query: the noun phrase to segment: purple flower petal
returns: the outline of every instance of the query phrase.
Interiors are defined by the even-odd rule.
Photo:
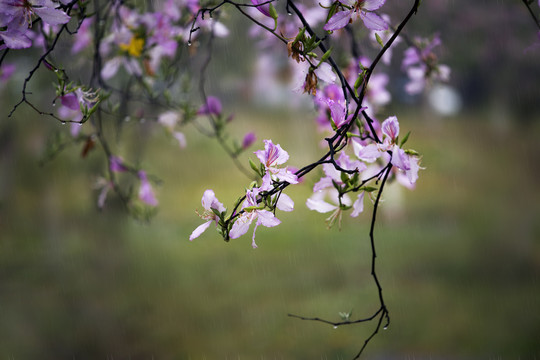
[[[248,132],[244,137],[242,143],[242,149],[246,149],[253,144],[256,140],[257,139],[255,133],[251,132]]]
[[[71,51],[74,55],[78,53],[87,47],[91,44],[92,38],[91,25],[93,21],[93,18],[85,18],[81,24],[77,32],[74,36],[74,42]]]
[[[60,10],[48,7],[39,7],[35,6],[37,7],[33,7],[34,12],[46,23],[50,25],[55,25],[64,24],[69,22],[70,18],[67,14]]]
[[[280,224],[282,222],[277,218],[275,217],[273,213],[267,210],[259,210],[257,211],[258,219],[257,223],[262,225],[266,227],[274,227]]]
[[[111,171],[116,172],[123,172],[127,170],[127,169],[123,163],[123,162],[122,158],[112,155],[109,159],[110,164],[109,166]]]
[[[409,158],[409,157],[405,152],[403,149],[401,149],[396,145],[395,144],[392,150],[392,155],[391,164],[404,171],[407,171],[411,169]]]
[[[264,140],[265,146],[265,150],[259,150],[254,152],[260,161],[264,164],[267,169],[271,167],[275,167],[276,165],[280,165],[286,162],[290,158],[287,152],[281,148],[280,144],[273,144],[271,140]]]
[[[139,193],[138,195],[140,200],[145,203],[151,206],[157,206],[158,202],[156,198],[152,187],[150,183],[147,178],[145,171],[139,171],[138,175],[141,182],[139,189]]]
[[[176,125],[179,119],[179,116],[177,112],[173,111],[167,111],[161,114],[160,114],[158,118],[158,122],[166,128],[172,131],[173,129]]]
[[[333,187],[333,178],[329,176],[327,176],[322,178],[314,185],[313,190],[315,192],[328,188]],[[333,167],[331,164],[330,166],[333,168]]]
[[[324,25],[323,29],[327,31],[334,31],[343,28],[348,25],[351,19],[352,14],[353,10],[344,10],[346,11],[341,11],[334,14],[328,21],[326,25]]]
[[[319,79],[325,82],[329,83],[333,83],[336,81],[337,77],[333,71],[333,70],[330,64],[326,63],[323,63],[319,65],[319,66],[315,71],[315,73]]]
[[[121,58],[119,57],[115,57],[106,62],[103,67],[101,71],[101,75],[104,80],[107,80],[113,77],[117,72],[121,63]]]
[[[379,16],[374,13],[367,12],[361,12],[360,16],[363,20],[364,24],[368,29],[380,31],[378,30],[384,30],[388,29],[388,24]]]
[[[398,137],[399,133],[399,124],[397,118],[398,117],[392,116],[388,118],[382,123],[382,130],[383,134],[390,138],[392,142]]]
[[[207,221],[196,228],[191,234],[189,238],[190,242],[191,241],[200,236],[210,225],[212,221]]]
[[[235,239],[245,234],[249,229],[249,227],[253,219],[250,215],[252,214],[243,213],[240,217],[239,217],[233,225],[229,233],[229,237],[232,239]]]
[[[362,9],[365,10],[371,11],[376,10],[383,6],[386,0],[364,0],[362,4]]]
[[[280,169],[279,171],[275,173],[276,177],[281,181],[285,181],[291,184],[296,184],[299,182],[297,176],[291,172],[286,169]]]
[[[17,29],[10,29],[9,26],[6,32],[0,32],[0,36],[4,41],[6,47],[14,49],[18,49],[27,48],[31,46],[32,42],[27,35],[27,31],[21,31]]]
[[[351,213],[351,217],[357,217],[362,211],[363,213],[364,206],[363,201],[365,192],[363,191],[357,196],[357,200],[353,203],[353,212]]]
[[[185,135],[181,132],[174,132],[173,135],[178,142],[180,147],[180,148],[184,148],[188,145],[187,144]]]
[[[214,190],[209,189],[205,191],[201,200],[202,205],[205,210],[211,211],[211,209],[215,209],[221,212],[225,211],[225,208],[221,202],[219,202],[213,191]]]
[[[17,65],[4,63],[0,69],[0,81],[3,82],[7,82],[16,69],[16,66]]]
[[[344,104],[340,102],[336,102],[332,100],[328,100],[327,104],[330,110],[332,119],[337,128],[339,128],[344,124],[346,123],[346,109]]]
[[[357,142],[353,142],[353,147],[355,155],[357,158],[363,161],[370,162],[374,162],[377,158],[381,156],[382,154],[379,150],[378,146],[375,144],[370,144],[366,146],[363,146]]]
[[[212,96],[208,96],[207,101],[205,105],[201,106],[197,113],[200,115],[220,115],[222,111],[222,105],[220,100],[216,97]]]
[[[321,199],[318,199],[308,198],[306,202],[306,206],[311,210],[313,210],[317,211],[321,213],[326,213],[331,211],[337,209],[337,206],[328,203]]]
[[[409,163],[410,169],[406,171],[406,174],[411,184],[415,184],[418,178],[418,172],[420,168],[419,163],[418,165],[419,160],[418,158],[414,156],[410,156],[409,159]]]
[[[294,207],[294,201],[287,195],[283,193],[282,192],[279,196],[278,201],[276,205],[279,210],[288,212],[293,211]]]
[[[77,96],[74,93],[70,93],[60,97],[61,103],[64,106],[72,110],[78,110],[81,108],[80,107]]]
[[[271,17],[269,10],[270,2],[269,4],[268,0],[251,0],[251,3],[254,5],[259,5],[259,4],[267,2],[268,3],[258,6],[256,6],[257,10],[258,10],[263,14],[268,17]]]

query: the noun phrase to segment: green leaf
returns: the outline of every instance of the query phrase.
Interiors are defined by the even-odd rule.
[[[339,312],[339,315],[343,321],[350,321],[351,315],[352,317],[352,310],[353,312],[352,308],[348,313],[346,312]]]
[[[360,176],[359,172],[356,172],[349,181],[352,186],[356,186],[360,178]]]
[[[401,141],[400,143],[400,147],[402,147],[407,141],[411,132],[410,130],[404,137]]]
[[[370,186],[364,186],[360,188],[359,187],[359,191],[364,190],[362,191],[368,192],[372,192],[378,190],[378,188]]]
[[[381,47],[384,47],[384,44],[380,36],[376,33],[375,32],[375,36],[377,41]]]
[[[351,132],[347,132],[346,135],[349,138],[354,138],[352,137],[360,138],[362,137],[358,134],[356,134]],[[355,123],[358,125],[357,119],[355,119]]]
[[[269,13],[271,17],[275,20],[279,19],[278,18],[278,14],[275,8],[271,2],[269,5]]]
[[[412,149],[408,149],[404,151],[406,152],[405,153],[409,155],[418,156],[420,156],[420,154],[416,151]]]
[[[294,42],[292,43],[295,43],[299,41],[302,41],[304,39],[305,31],[306,30],[304,26],[303,28],[300,29],[298,34],[295,38]]]
[[[320,61],[321,63],[326,61],[330,56],[332,51],[332,48],[331,48],[325,52],[322,57]]]
[[[248,159],[250,167],[259,175],[260,175],[259,168],[251,159],[252,158]]]
[[[219,212],[220,211],[214,208],[211,208],[212,212],[217,216],[220,218],[221,218],[221,213]]]
[[[332,182],[335,189],[339,192],[341,192],[341,190],[342,190],[340,185],[333,179],[332,178]]]
[[[355,96],[358,97],[358,91],[357,91],[362,85],[364,81],[365,75],[365,70],[361,72],[355,82],[354,86]]]
[[[246,208],[242,209],[247,212],[249,212],[255,210],[261,210],[265,208],[264,204],[257,206],[244,207]]]
[[[347,184],[349,180],[349,176],[345,172],[341,172],[340,175],[340,177],[343,183],[346,184]]]

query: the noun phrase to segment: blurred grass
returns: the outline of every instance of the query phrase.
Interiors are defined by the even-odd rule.
[[[79,157],[79,149],[68,150],[43,167],[37,165],[50,124],[47,120],[30,118],[4,121],[1,158],[0,225],[0,356],[12,359],[54,358],[219,359],[350,359],[358,350],[374,324],[340,328],[288,318],[288,313],[338,320],[338,312],[353,310],[353,316],[366,317],[377,309],[376,289],[369,274],[371,256],[368,241],[369,209],[358,219],[344,219],[343,230],[325,230],[324,215],[308,211],[303,204],[317,175],[309,175],[305,184],[287,190],[297,205],[294,214],[280,213],[281,225],[273,229],[257,229],[258,250],[251,249],[249,235],[226,244],[212,229],[192,243],[186,239],[200,221],[194,212],[205,188],[213,188],[221,201],[230,206],[248,183],[238,172],[230,172],[232,163],[214,142],[187,128],[188,149],[180,150],[159,131],[148,143],[141,134],[136,143],[119,150],[125,157],[145,151],[141,165],[164,180],[159,188],[160,212],[148,225],[127,218],[114,199],[109,199],[106,211],[99,213],[95,206],[97,194],[90,189],[103,164],[97,151],[84,160]],[[413,130],[408,145],[424,154],[419,184],[413,192],[390,186],[377,227],[378,269],[392,320],[390,328],[375,338],[365,354],[367,359],[487,358],[530,359],[540,356],[540,285],[539,164],[540,146],[536,139],[540,125],[498,131],[484,114],[468,114],[453,120],[399,113],[402,131]],[[290,153],[292,166],[316,159],[321,150],[314,145],[315,136],[311,118],[290,113],[266,114],[229,108],[238,113],[232,128],[240,134],[253,130],[281,144]],[[127,125],[124,137],[136,136],[135,126]],[[262,147],[261,138],[251,150]]]

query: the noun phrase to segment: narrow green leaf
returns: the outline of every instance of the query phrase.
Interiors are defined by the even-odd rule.
[[[278,14],[275,8],[271,2],[269,5],[269,13],[271,17],[275,20],[279,19],[278,18]]]
[[[401,141],[400,143],[400,147],[402,147],[407,141],[411,132],[410,130],[404,137]]]
[[[375,32],[375,36],[377,41],[381,47],[384,47],[384,44],[380,36],[376,33]]]
[[[409,155],[418,156],[420,156],[420,154],[416,151],[412,149],[408,149],[404,151],[406,152],[405,153]]]
[[[212,208],[211,209],[211,210],[216,216],[221,218],[221,214],[218,209]]]
[[[344,172],[341,172],[340,175],[340,177],[343,183],[346,184],[347,184],[349,180],[349,176]]]
[[[320,61],[321,63],[325,61],[330,57],[332,50],[332,48],[331,48],[325,52],[322,57]]]
[[[250,167],[258,174],[260,174],[259,171],[259,169],[257,165],[250,159],[248,159]]]
[[[365,71],[362,71],[359,75],[355,82],[354,86],[355,96],[358,97],[358,91],[356,90],[362,86],[364,79],[365,75]]]
[[[372,192],[377,190],[378,188],[370,186],[364,186],[359,189],[360,190],[362,190],[366,192]]]

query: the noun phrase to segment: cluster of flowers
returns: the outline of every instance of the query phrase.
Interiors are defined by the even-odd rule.
[[[337,77],[330,64],[322,59],[309,56],[312,54],[310,44],[314,42],[312,36],[302,32],[305,26],[297,17],[278,17],[275,27],[289,40],[288,45],[290,60],[285,66],[276,55],[279,51],[268,51],[282,47],[280,39],[256,24],[251,28],[250,35],[258,40],[259,53],[257,59],[254,88],[266,97],[272,87],[281,88],[275,81],[279,74],[288,71],[293,75],[289,85],[297,93],[307,92],[316,95],[320,80],[326,85],[336,83]],[[331,39],[337,43],[343,42],[343,29],[347,26],[353,26],[357,20],[361,20],[369,35],[370,43],[376,52],[394,35],[389,15],[383,14],[378,15],[386,0],[378,0],[348,1],[342,0],[332,1],[314,1],[312,7],[305,2],[298,5],[305,19],[313,29],[320,25],[331,36],[336,33]],[[448,66],[439,64],[434,51],[441,42],[437,34],[433,39],[406,39],[409,45],[404,52],[402,63],[402,71],[410,78],[403,89],[412,96],[421,93],[431,82],[449,81],[450,71]],[[378,70],[370,77],[363,104],[367,109],[368,114],[374,116],[380,108],[389,102],[391,97],[386,88],[389,82],[388,75]],[[350,56],[349,65],[345,67],[343,73],[348,83],[354,84],[362,72],[369,67],[372,61],[366,54],[358,57]],[[268,9],[269,3],[256,0],[252,0],[252,4],[264,3],[256,7],[259,11],[249,13],[260,22],[269,26],[274,20]],[[383,54],[382,61],[385,65],[390,65],[396,45],[404,42],[401,37],[397,37]],[[357,53],[370,53],[363,50]]]
[[[325,162],[322,166],[324,175],[313,187],[313,195],[305,201],[308,208],[322,213],[333,212],[327,220],[328,227],[341,222],[343,212],[352,209],[350,216],[357,217],[363,210],[365,193],[370,194],[378,189],[367,185],[371,181],[379,178],[384,171],[391,168],[397,180],[406,187],[413,188],[418,178],[420,156],[413,150],[406,150],[402,148],[407,140],[407,135],[399,144],[399,121],[394,115],[384,121],[380,128],[382,143],[377,143],[352,136],[350,147],[353,151],[353,158],[343,150],[334,164]],[[246,192],[242,205],[239,210],[227,215],[227,210],[215,195],[213,190],[206,190],[202,198],[203,213],[199,215],[205,222],[194,230],[189,239],[192,240],[198,237],[214,222],[221,234],[226,238],[235,239],[247,232],[251,223],[257,219],[252,238],[252,246],[256,249],[255,232],[258,226],[274,227],[280,224],[280,220],[275,217],[275,210],[292,211],[294,207],[294,201],[281,191],[271,192],[283,184],[297,184],[300,180],[290,169],[281,166],[289,159],[288,153],[270,140],[264,140],[265,149],[254,152],[262,165],[260,171],[255,165],[251,165],[263,178],[260,186],[252,185]],[[347,193],[356,192],[356,199],[353,204]],[[324,198],[329,198],[332,203],[327,202]],[[385,160],[377,163],[377,159]],[[268,200],[267,194],[271,194]]]
[[[388,117],[382,124],[375,118],[381,107],[387,104],[392,98],[386,88],[390,78],[384,73],[373,74],[364,88],[361,106],[347,99],[342,86],[336,85],[337,77],[325,54],[319,59],[313,55],[314,38],[306,33],[301,23],[279,18],[269,2],[252,0],[258,11],[250,13],[263,24],[266,18],[268,27],[274,26],[282,34],[291,33],[287,46],[294,74],[293,91],[312,94],[317,112],[317,123],[321,131],[338,133],[347,127],[347,145],[336,159],[322,164],[324,176],[313,186],[313,194],[306,202],[307,208],[323,213],[332,212],[326,222],[330,226],[341,222],[342,213],[349,210],[352,217],[356,217],[363,211],[365,194],[371,196],[379,190],[369,184],[380,179],[385,171],[390,171],[398,182],[408,188],[413,188],[418,178],[420,156],[416,151],[403,148],[409,134],[399,140],[399,123],[395,116]],[[281,222],[274,215],[276,209],[291,211],[293,203],[283,192],[283,183],[296,184],[299,180],[291,173],[290,179],[283,175],[290,172],[284,168],[279,176],[275,167],[284,163],[288,156],[283,155],[283,161],[274,163],[272,172],[266,161],[271,151],[286,154],[278,145],[274,145],[271,140],[265,140],[265,150],[255,152],[261,163],[265,164],[265,172],[258,172],[262,179],[261,185],[249,188],[239,209],[235,208],[230,215],[211,189],[204,193],[202,203],[205,212],[199,215],[207,221],[192,233],[190,240],[197,238],[213,221],[224,238],[236,238],[246,232],[250,223],[257,219],[256,225],[275,226]],[[327,21],[322,28],[330,33],[339,31],[360,18],[368,30],[375,46],[380,46],[391,38],[393,34],[388,25],[390,21],[388,16],[374,13],[384,5],[385,0],[347,1],[338,0],[330,4],[317,4],[312,8],[302,8],[302,12],[311,25]],[[405,89],[409,94],[416,94],[422,91],[430,81],[448,80],[449,70],[445,65],[439,65],[433,50],[440,42],[439,36],[429,40],[416,39],[405,52],[402,67],[410,79]],[[364,56],[351,60],[344,72],[345,80],[350,84],[357,82],[370,66],[371,60]],[[280,44],[272,31],[262,31],[261,26],[254,26],[252,33],[263,39],[260,43],[263,49]],[[267,76],[276,62],[266,61],[262,75]],[[391,47],[384,54],[382,61],[387,64],[391,62],[392,51]],[[364,126],[359,120],[363,111],[368,117]],[[348,193],[355,193],[355,199],[351,200]],[[254,230],[252,246],[256,248]],[[285,199],[285,205],[275,199]],[[401,39],[397,37],[393,44],[399,43]],[[356,122],[358,126],[350,126],[351,122]]]
[[[113,83],[122,73],[139,78],[148,86],[161,76],[160,71],[164,59],[174,59],[180,46],[187,43],[189,39],[198,37],[201,31],[191,34],[191,27],[195,26],[219,37],[228,36],[228,30],[223,24],[212,19],[203,19],[195,17],[200,8],[199,0],[166,0],[158,2],[153,11],[147,11],[123,1],[112,1],[103,5],[110,17],[96,20],[86,1],[62,0],[0,0],[0,50],[25,49],[33,46],[49,51],[53,39],[70,24],[71,31],[71,54],[85,56],[86,52],[94,51],[96,40],[99,45],[97,56],[102,64],[98,84]],[[44,60],[47,69],[52,71],[58,76],[57,95],[54,101],[56,118],[71,125],[71,134],[75,139],[88,138],[92,145],[96,136],[80,135],[86,128],[82,126],[109,95],[104,89],[95,90],[72,82],[67,83],[65,72],[48,61]],[[139,200],[151,207],[159,205],[145,170],[131,166],[119,156],[107,153],[110,173],[131,173],[140,183]],[[168,110],[156,116],[156,123],[176,139],[181,148],[186,146],[185,134],[178,130],[181,115],[180,111]],[[110,176],[98,179],[97,186],[101,189],[98,199],[98,206],[103,208],[109,191],[117,188]],[[210,96],[207,104],[201,106],[197,114],[221,116],[222,107],[219,99]],[[0,71],[0,82],[7,82],[17,68],[16,64],[8,64],[2,60]],[[240,149],[247,149],[255,140],[254,133],[247,133],[241,145]],[[105,35],[95,40],[96,27],[102,27]]]
[[[37,35],[31,30],[34,19],[37,18],[49,25],[59,25],[69,23],[70,17],[64,10],[59,9],[60,5],[68,5],[72,0],[61,0],[60,3],[49,0],[0,0],[0,38],[4,42],[0,46],[0,50],[7,48],[16,49],[28,48],[32,46],[32,40]]]
[[[239,212],[234,211],[227,219],[227,212],[223,204],[219,202],[212,190],[206,190],[202,198],[202,205],[205,211],[199,216],[207,221],[194,230],[189,239],[192,240],[198,237],[214,222],[225,236],[234,239],[243,235],[248,231],[250,224],[256,220],[256,224],[253,232],[252,241],[253,248],[257,247],[255,240],[255,233],[258,226],[274,227],[280,224],[280,220],[276,218],[273,212],[265,209],[269,207],[272,211],[276,208],[283,211],[292,211],[294,207],[294,202],[289,196],[281,192],[272,196],[269,201],[265,201],[261,195],[274,189],[274,184],[281,182],[292,184],[298,184],[298,178],[286,167],[281,167],[289,158],[288,153],[278,144],[273,144],[271,140],[264,140],[265,146],[264,150],[259,150],[255,153],[261,164],[262,184],[258,186],[252,186],[247,190]],[[231,223],[231,219],[235,219],[232,225],[226,225]]]
[[[402,149],[404,142],[398,143],[399,125],[395,116],[380,123],[376,118],[381,108],[392,99],[387,87],[389,76],[381,72],[372,73],[370,54],[350,58],[341,71],[331,59],[332,49],[324,51],[320,40],[308,26],[326,31],[328,39],[339,42],[345,28],[359,23],[368,32],[371,44],[378,52],[387,41],[393,45],[383,52],[382,63],[390,64],[395,45],[403,41],[400,37],[390,40],[394,34],[389,16],[380,12],[387,0],[329,0],[299,3],[294,5],[301,16],[280,16],[271,1],[251,0],[252,6],[238,3],[255,23],[248,34],[257,39],[258,48],[267,54],[258,57],[257,82],[267,88],[272,74],[277,74],[280,62],[271,60],[279,51],[268,51],[278,46],[283,53],[283,41],[287,44],[293,92],[311,94],[317,111],[316,122],[321,131],[337,134],[346,133],[345,146],[322,165],[324,176],[314,186],[314,194],[305,202],[310,209],[322,212],[334,211],[328,222],[333,224],[345,210],[352,209],[351,216],[358,216],[362,210],[365,193],[371,194],[377,189],[368,185],[369,181],[379,179],[385,169],[391,169],[397,180],[410,188],[418,178],[419,156],[415,151]],[[71,133],[75,137],[80,136],[81,127],[108,95],[107,91],[128,77],[136,79],[143,92],[163,85],[167,60],[174,61],[181,45],[189,45],[205,30],[217,38],[230,34],[225,25],[210,16],[213,10],[200,8],[199,0],[164,0],[156,2],[149,12],[123,1],[110,1],[101,9],[109,14],[105,20],[93,17],[85,1],[65,0],[0,0],[0,49],[20,49],[35,46],[50,46],[50,40],[70,23],[73,28],[72,55],[96,50],[100,65],[96,83],[103,87],[96,89],[71,83],[67,84],[60,74],[57,95],[60,105],[56,110],[59,119],[73,124]],[[242,200],[229,215],[210,189],[203,196],[204,218],[217,224],[225,238],[236,238],[247,232],[250,223],[266,226],[274,226],[280,223],[274,214],[276,209],[292,211],[294,203],[283,191],[283,184],[297,184],[298,177],[283,165],[288,158],[287,152],[270,140],[265,140],[265,149],[255,152],[262,165],[256,169],[261,178],[260,184],[250,186]],[[412,94],[420,93],[429,82],[449,79],[448,66],[439,64],[433,50],[440,44],[439,36],[430,39],[406,39],[409,44],[402,61],[402,68],[410,79],[404,90]],[[112,179],[114,173],[129,172],[140,182],[138,200],[153,208],[159,204],[145,170],[131,166],[118,155],[107,151],[110,176],[100,182],[99,206],[103,205],[110,189],[118,190]],[[167,110],[151,116],[183,148],[188,144],[181,128],[189,110],[176,108],[167,102]],[[210,95],[193,114],[210,117],[221,126],[231,120],[224,117],[221,100]],[[256,139],[255,133],[247,133],[232,153],[246,150]],[[349,86],[362,91],[355,102],[346,93]],[[15,69],[3,63],[1,75],[6,79]],[[210,225],[208,221],[192,233],[191,239],[197,237]],[[351,191],[357,195],[354,201],[349,198]]]

